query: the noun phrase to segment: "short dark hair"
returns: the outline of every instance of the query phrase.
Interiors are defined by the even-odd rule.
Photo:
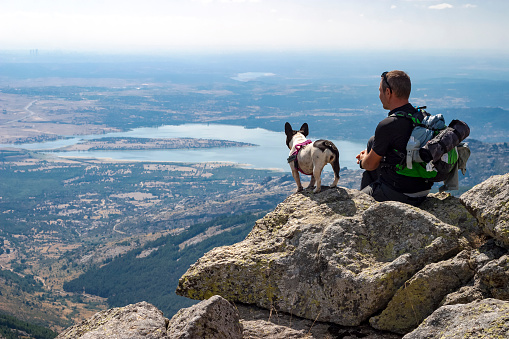
[[[402,98],[407,99],[410,97],[411,89],[411,82],[410,78],[407,73],[398,70],[394,70],[386,73],[386,77],[387,83],[384,81],[382,81],[382,91],[389,87],[393,91],[396,96]],[[388,82],[389,86],[386,86]]]

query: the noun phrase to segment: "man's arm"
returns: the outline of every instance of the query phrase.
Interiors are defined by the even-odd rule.
[[[357,157],[359,163],[361,164],[361,168],[370,171],[377,169],[383,157],[379,155],[372,149],[371,149],[369,153],[366,153],[366,150],[362,151]]]

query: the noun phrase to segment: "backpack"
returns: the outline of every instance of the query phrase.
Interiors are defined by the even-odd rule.
[[[458,189],[458,180],[457,171],[460,170],[465,174],[466,168],[466,163],[470,154],[470,150],[467,144],[462,142],[470,134],[470,129],[467,124],[459,120],[452,120],[448,126],[445,125],[445,120],[442,114],[432,115],[423,110],[427,107],[417,107],[418,114],[411,114],[404,112],[396,112],[390,116],[398,116],[411,119],[413,126],[412,132],[406,147],[406,152],[402,152],[395,150],[401,159],[401,163],[396,165],[396,172],[399,174],[412,177],[420,177],[432,182],[439,182],[444,181],[445,185],[440,188],[440,191]],[[423,121],[419,120],[418,116],[424,116]]]

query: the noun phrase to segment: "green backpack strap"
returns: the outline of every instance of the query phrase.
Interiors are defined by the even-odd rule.
[[[395,112],[390,115],[391,116],[403,117],[411,120],[414,126],[424,126],[422,122],[423,118],[430,115],[429,113],[424,110],[427,106],[423,106],[421,107],[415,107],[417,111],[414,114],[403,111],[399,111]]]

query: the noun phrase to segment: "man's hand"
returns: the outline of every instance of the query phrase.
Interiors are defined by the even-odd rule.
[[[357,162],[358,165],[360,162],[367,152],[366,148],[365,150],[362,151],[356,156]]]
[[[362,168],[369,171],[375,170],[379,165],[382,159],[382,157],[377,154],[372,150],[368,153],[367,154],[367,150],[363,150],[356,156],[358,165],[359,164],[361,164],[361,168]]]

